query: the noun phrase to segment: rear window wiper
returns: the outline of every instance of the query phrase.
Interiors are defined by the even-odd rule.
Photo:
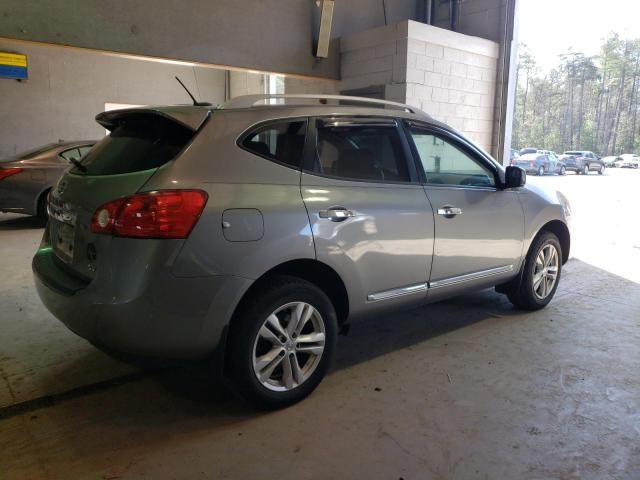
[[[72,158],[68,160],[79,170],[83,173],[87,173],[87,169],[79,160]]]

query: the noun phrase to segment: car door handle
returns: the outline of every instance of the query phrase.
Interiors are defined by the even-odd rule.
[[[445,206],[443,207],[438,209],[437,211],[438,215],[442,215],[446,218],[452,218],[458,215],[462,215],[462,209],[457,207],[449,206]]]
[[[330,208],[332,209],[322,210],[318,213],[320,218],[326,218],[332,221],[337,222],[343,221],[350,217],[354,217],[357,215],[351,210],[340,208]]]

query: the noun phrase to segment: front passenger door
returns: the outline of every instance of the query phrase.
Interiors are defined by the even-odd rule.
[[[435,213],[435,246],[429,286],[429,298],[445,296],[474,287],[493,285],[511,277],[518,271],[523,247],[524,227],[524,217],[517,190],[503,190],[498,187],[497,166],[483,158],[462,141],[443,131],[411,126],[409,132],[424,175],[424,187]]]

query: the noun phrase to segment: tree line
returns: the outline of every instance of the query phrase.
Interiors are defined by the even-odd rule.
[[[558,66],[545,73],[541,72],[531,51],[524,45],[520,45],[517,73],[517,90],[512,145],[518,148],[529,146],[561,152],[568,150],[590,150],[602,155],[616,155],[624,153],[637,153],[636,149],[640,144],[639,121],[638,117],[640,81],[640,39],[628,40],[621,39],[618,34],[612,34],[603,42],[598,55],[588,56],[578,52],[570,52],[560,56]]]

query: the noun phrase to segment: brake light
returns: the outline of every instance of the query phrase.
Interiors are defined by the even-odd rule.
[[[93,215],[91,223],[91,232],[109,234],[121,237],[144,238],[168,238],[175,239],[186,238],[190,233],[202,212],[208,198],[207,192],[199,190],[165,190],[138,194],[114,200],[97,208]]]
[[[8,168],[0,168],[0,180],[19,173],[23,171],[23,168],[17,167],[10,167]]]

